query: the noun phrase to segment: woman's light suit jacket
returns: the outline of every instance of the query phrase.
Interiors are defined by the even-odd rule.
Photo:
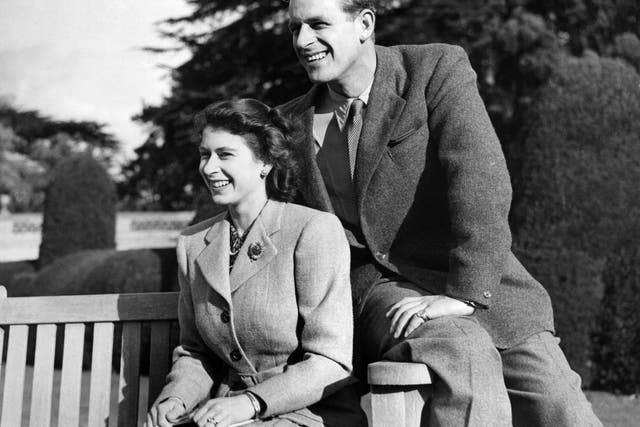
[[[189,409],[210,396],[222,396],[249,389],[266,403],[265,417],[276,415],[307,425],[357,426],[362,422],[358,398],[352,391],[350,374],[352,355],[352,312],[349,276],[349,248],[341,224],[335,216],[305,207],[270,200],[250,230],[229,274],[229,248],[230,226],[225,213],[187,228],[179,238],[177,248],[180,287],[179,318],[181,334],[180,345],[174,352],[174,363],[158,402],[173,395],[183,400]]]

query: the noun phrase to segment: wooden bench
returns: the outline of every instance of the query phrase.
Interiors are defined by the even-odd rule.
[[[118,294],[6,298],[6,290],[0,285],[0,356],[3,362],[0,366],[2,401],[0,416],[0,427],[14,427],[19,426],[40,427],[54,425],[61,427],[84,425],[91,427],[139,425],[148,408],[163,386],[166,374],[170,368],[172,323],[177,322],[177,293]],[[371,427],[401,426],[418,427],[431,380],[426,366],[412,363],[377,362],[369,365],[368,372],[371,391],[364,406],[369,415]],[[35,331],[35,352],[28,415],[23,415],[24,386],[30,328]],[[85,342],[85,331],[89,328],[93,329],[92,352],[88,387],[81,387],[82,365]],[[140,367],[143,324],[149,324],[149,364],[148,381],[141,381]],[[62,327],[64,333],[59,393],[54,390],[54,362],[56,351],[56,331]],[[119,372],[113,373],[112,358],[116,325],[122,328]],[[88,400],[88,414],[81,414],[81,399]],[[113,390],[117,390],[117,402],[111,402]],[[6,358],[2,357],[5,343],[7,341]],[[117,382],[117,388],[111,383],[114,374]],[[8,341],[3,335],[8,330]]]

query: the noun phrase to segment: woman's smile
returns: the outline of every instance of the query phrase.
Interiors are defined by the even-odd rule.
[[[225,180],[208,180],[209,186],[212,189],[222,189],[228,186],[231,182],[231,181],[227,179]]]

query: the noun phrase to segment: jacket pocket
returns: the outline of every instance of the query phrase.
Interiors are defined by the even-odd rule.
[[[389,147],[393,147],[401,143],[413,135],[422,130],[426,130],[427,123],[426,121],[418,125],[410,128],[407,130],[400,132],[392,137],[387,144]],[[428,137],[428,132],[427,135]]]

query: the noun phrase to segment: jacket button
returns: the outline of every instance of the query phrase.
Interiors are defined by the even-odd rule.
[[[230,352],[230,359],[236,362],[242,359],[242,356],[238,349],[236,349]]]
[[[387,254],[387,253],[382,252],[378,251],[377,253],[376,251],[376,257],[381,260],[386,261],[388,255]]]
[[[225,310],[225,311],[222,312],[220,316],[222,322],[224,323],[228,323],[230,320],[230,316],[229,312]]]
[[[491,292],[487,291],[486,290],[483,294],[484,297],[487,298],[487,299],[492,297],[492,296]]]

